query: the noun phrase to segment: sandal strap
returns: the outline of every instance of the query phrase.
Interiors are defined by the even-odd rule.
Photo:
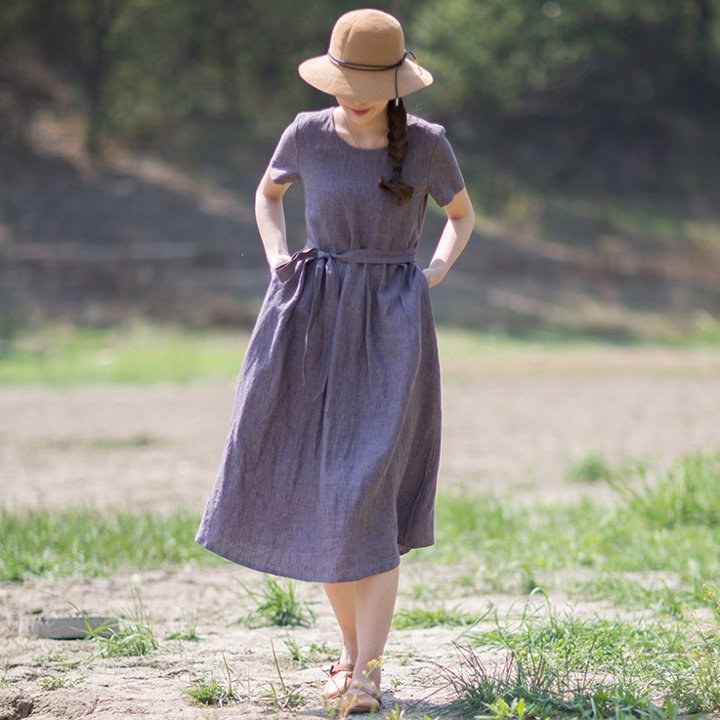
[[[352,687],[343,695],[340,708],[343,717],[351,713],[360,713],[375,712],[383,706],[381,691],[365,687]],[[368,700],[363,699],[361,695],[367,695]]]
[[[381,704],[382,704],[382,690],[379,688],[372,688],[368,686],[363,686],[352,684],[348,690],[353,692],[357,694],[361,693],[370,696]]]
[[[354,670],[354,664],[345,662],[347,663],[341,663],[331,664],[329,672],[331,676],[339,672],[348,672],[352,673]]]

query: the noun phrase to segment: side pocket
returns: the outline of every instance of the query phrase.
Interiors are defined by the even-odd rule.
[[[288,260],[273,267],[272,272],[277,276],[280,281],[284,283],[290,280],[294,274],[298,253],[294,253]]]

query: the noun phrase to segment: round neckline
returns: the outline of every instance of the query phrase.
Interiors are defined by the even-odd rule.
[[[330,129],[332,134],[337,140],[339,142],[346,147],[365,153],[382,152],[386,153],[388,149],[388,145],[377,148],[363,148],[350,144],[339,135],[336,128],[334,114],[335,106],[329,108],[329,113]]]

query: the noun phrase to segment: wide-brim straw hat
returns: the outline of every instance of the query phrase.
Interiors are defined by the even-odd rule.
[[[375,9],[361,9],[348,12],[338,19],[332,31],[328,54],[307,59],[299,65],[298,72],[303,79],[312,86],[330,95],[347,97],[360,101],[373,101],[389,100],[405,96],[428,86],[434,81],[431,73],[411,59],[405,47],[404,33],[400,24],[393,16]]]

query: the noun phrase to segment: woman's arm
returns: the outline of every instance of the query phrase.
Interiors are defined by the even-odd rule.
[[[457,193],[451,202],[443,207],[448,218],[434,254],[428,267],[423,272],[431,288],[442,281],[452,265],[466,246],[474,227],[475,216],[467,190],[464,188]]]
[[[269,167],[265,172],[258,186],[255,197],[255,211],[256,221],[269,265],[271,269],[290,258],[286,237],[286,226],[282,198],[292,183],[277,184],[272,181]]]

